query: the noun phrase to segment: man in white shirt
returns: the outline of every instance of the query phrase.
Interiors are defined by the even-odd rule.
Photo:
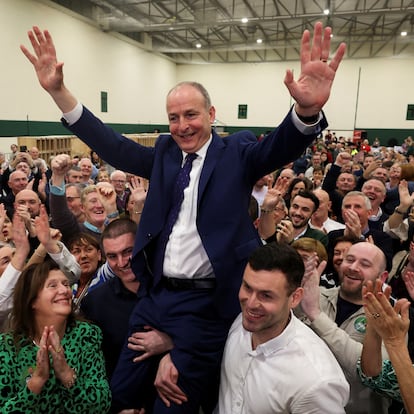
[[[269,244],[255,250],[250,257],[244,274],[239,296],[242,311],[231,327],[226,344],[222,363],[219,402],[216,413],[264,414],[279,413],[343,413],[349,396],[349,386],[337,361],[324,342],[293,315],[292,309],[300,303],[303,293],[301,282],[304,272],[303,261],[291,246]]]

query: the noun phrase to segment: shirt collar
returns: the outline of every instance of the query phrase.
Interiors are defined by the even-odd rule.
[[[198,158],[205,158],[208,148],[210,145],[212,141],[212,136],[210,133],[210,136],[208,140],[206,142],[200,149],[196,151],[196,153],[198,156]],[[187,153],[183,151],[182,150],[183,162],[184,163],[185,158],[187,155]]]
[[[89,221],[84,221],[83,224],[87,229],[93,231],[95,233],[101,234],[101,230],[97,227],[88,222]]]
[[[268,356],[289,345],[289,344],[296,334],[296,327],[295,329],[296,318],[293,313],[293,311],[290,311],[290,320],[284,330],[277,337],[273,338],[266,342],[257,346],[256,350],[248,352],[250,355],[255,356],[262,354],[265,356]]]

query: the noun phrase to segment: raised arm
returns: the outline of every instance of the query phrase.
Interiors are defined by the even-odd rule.
[[[408,413],[414,414],[414,395],[412,391],[412,387],[414,383],[414,368],[408,350],[406,342],[406,336],[410,324],[409,313],[408,309],[410,304],[406,299],[399,299],[393,308],[389,303],[390,287],[386,287],[384,294],[381,288],[381,282],[377,281],[375,291],[371,288],[364,291],[364,304],[367,316],[368,324],[371,324],[377,335],[381,337],[386,348],[400,388],[400,393],[406,409]],[[367,355],[363,353],[361,365],[364,373],[372,356],[368,354],[368,358],[364,359]],[[387,382],[387,377],[381,382],[385,387],[384,391],[391,389]],[[392,372],[388,375],[392,376]]]
[[[23,45],[20,46],[21,50],[32,64],[36,72],[40,84],[51,96],[57,105],[63,113],[69,112],[76,106],[77,100],[66,87],[64,84],[63,67],[63,62],[58,62],[55,47],[50,33],[46,30],[42,31],[35,25],[32,30],[28,32],[28,36],[33,48],[34,55]]]
[[[311,46],[311,35],[309,31],[305,30],[302,37],[301,48],[301,72],[297,81],[294,80],[293,74],[292,70],[287,70],[284,82],[288,89],[291,95],[296,101],[295,109],[298,115],[305,117],[311,117],[317,115],[326,103],[330,95],[331,89],[336,72],[345,53],[346,47],[345,43],[340,44],[332,60],[328,63],[330,52],[331,37],[332,29],[329,27],[323,28],[322,22],[316,22],[314,29],[313,41]]]

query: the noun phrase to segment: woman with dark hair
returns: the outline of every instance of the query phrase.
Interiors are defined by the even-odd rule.
[[[301,190],[305,190],[312,191],[313,187],[312,181],[308,180],[310,179],[297,177],[292,179],[287,190],[285,195],[284,198],[287,208],[289,208],[291,199]]]
[[[92,163],[98,170],[103,166],[103,162],[99,156],[94,150],[90,151],[90,158]]]
[[[41,413],[105,413],[109,411],[111,396],[105,373],[104,360],[101,349],[101,332],[98,327],[76,319],[72,306],[72,294],[69,281],[54,261],[48,260],[42,263],[30,266],[23,271],[15,287],[13,301],[13,310],[11,316],[11,331],[0,335],[0,412]]]
[[[77,310],[80,306],[80,303],[90,290],[98,285],[115,276],[112,271],[102,257],[100,245],[98,241],[94,237],[87,233],[79,233],[68,241],[68,249],[76,259],[81,269],[79,280],[72,285],[72,289],[74,304]]]
[[[121,215],[121,217],[128,217],[138,225],[140,221],[141,215],[143,210],[147,192],[146,185],[146,180],[141,177],[134,176],[130,178],[129,187],[130,191],[127,193],[125,201],[125,211]]]

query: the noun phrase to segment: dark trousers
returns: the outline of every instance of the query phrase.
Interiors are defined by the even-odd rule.
[[[178,385],[188,397],[188,402],[179,405],[173,404],[168,408],[154,392],[154,382],[160,356],[150,358],[139,363],[133,363],[133,358],[137,356],[136,352],[128,349],[125,343],[111,381],[113,412],[117,412],[123,409],[145,407],[147,413],[153,412],[157,414],[172,413],[198,414],[201,404],[206,413],[212,410],[216,404],[217,399],[220,365],[225,342],[232,320],[223,320],[219,318],[213,304],[213,290],[201,289],[175,291],[159,288],[152,291],[149,297],[140,299],[131,316],[129,333],[137,332],[147,325],[166,333],[173,339],[174,347],[170,352],[172,360],[179,373]]]

